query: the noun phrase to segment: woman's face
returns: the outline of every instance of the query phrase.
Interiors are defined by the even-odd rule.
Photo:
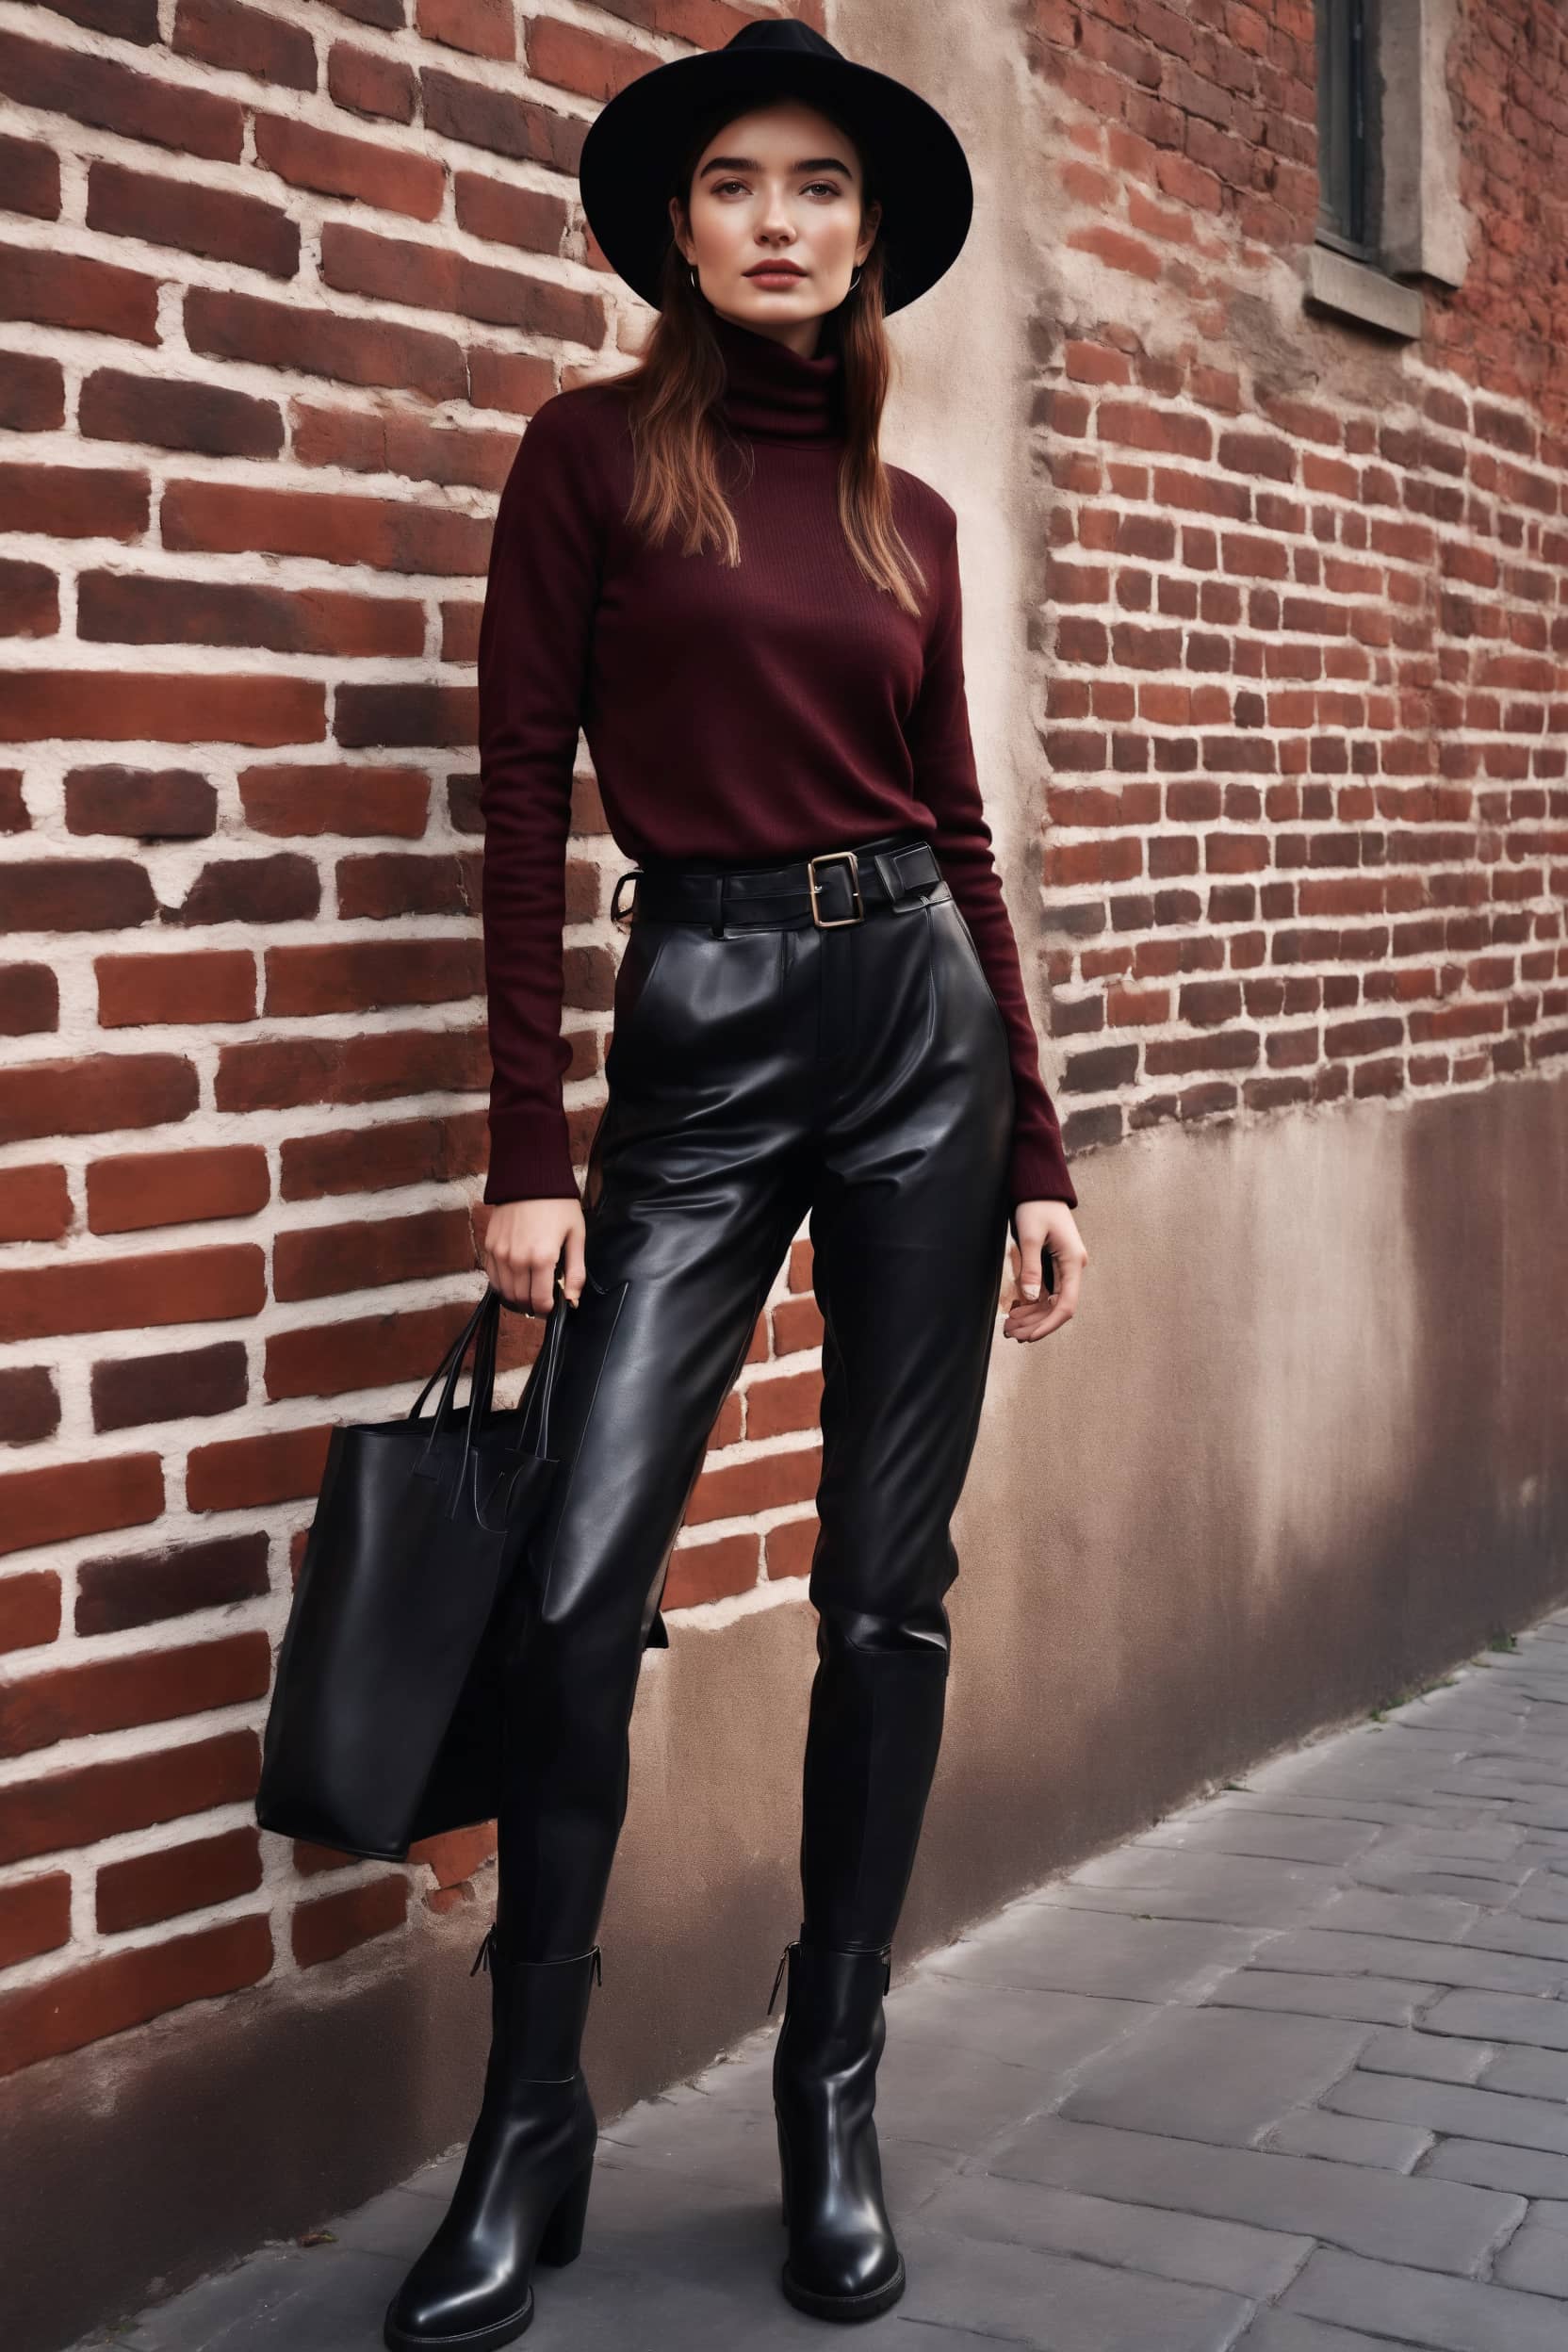
[[[815,350],[820,318],[841,301],[874,243],[880,208],[874,204],[862,224],[863,175],[858,149],[828,118],[802,101],[787,100],[738,115],[710,141],[698,159],[691,185],[689,219],[682,219],[678,199],[671,199],[672,225],[678,247],[696,272],[700,290],[717,312],[741,325],[775,335],[807,356]],[[770,264],[782,266],[776,275],[760,274]]]

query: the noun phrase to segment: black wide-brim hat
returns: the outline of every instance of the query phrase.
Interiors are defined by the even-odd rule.
[[[643,299],[659,308],[663,263],[672,239],[668,205],[682,154],[700,119],[725,104],[736,114],[784,96],[799,97],[842,122],[861,149],[884,207],[876,240],[884,252],[884,311],[890,314],[915,301],[950,269],[966,238],[972,216],[973,187],[965,152],[954,129],[935,106],[895,78],[850,60],[814,28],[791,19],[749,22],[723,48],[664,62],[631,82],[607,103],[586,133],[579,168],[581,201],[591,229],[612,268]]]

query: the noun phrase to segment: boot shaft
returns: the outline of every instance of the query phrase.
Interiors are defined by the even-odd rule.
[[[568,2082],[577,2076],[592,1985],[603,1978],[599,1946],[565,1958],[533,1961],[510,1958],[494,1926],[482,1941],[473,1970],[487,1969],[492,1979],[492,2063],[510,2083]]]
[[[787,1968],[785,2013],[776,2051],[811,2052],[823,2066],[879,2055],[885,2038],[883,1999],[890,1981],[890,1947],[858,1949],[819,1946],[803,1935],[785,1949],[768,2005],[770,2013]]]

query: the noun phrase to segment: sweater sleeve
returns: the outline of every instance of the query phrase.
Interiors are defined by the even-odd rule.
[[[482,922],[492,1078],[489,1102],[489,1166],[483,1199],[494,1204],[516,1199],[578,1196],[563,1086],[573,1050],[561,1033],[566,850],[575,764],[602,559],[602,532],[592,450],[571,393],[546,400],[526,429],[498,504],[478,647],[480,805],[483,819]]]
[[[962,646],[962,600],[955,513],[943,500],[943,528],[923,683],[906,729],[914,762],[914,791],[936,818],[935,845],[940,866],[969,927],[1009,1037],[1016,1104],[1010,1179],[1012,1204],[1027,1200],[1059,1199],[1075,1207],[1078,1200],[1068,1170],[1057,1116],[1040,1073],[1037,1048],[1016,942],[998,875],[977,776],[967,702]]]

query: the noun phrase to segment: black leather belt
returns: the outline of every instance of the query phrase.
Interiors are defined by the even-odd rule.
[[[923,904],[944,880],[934,849],[923,835],[892,834],[768,867],[653,864],[629,870],[617,878],[610,907],[612,920],[624,919],[619,898],[623,884],[636,878],[631,919],[708,924],[716,936],[734,928],[835,928],[857,923],[876,911],[899,911]]]

